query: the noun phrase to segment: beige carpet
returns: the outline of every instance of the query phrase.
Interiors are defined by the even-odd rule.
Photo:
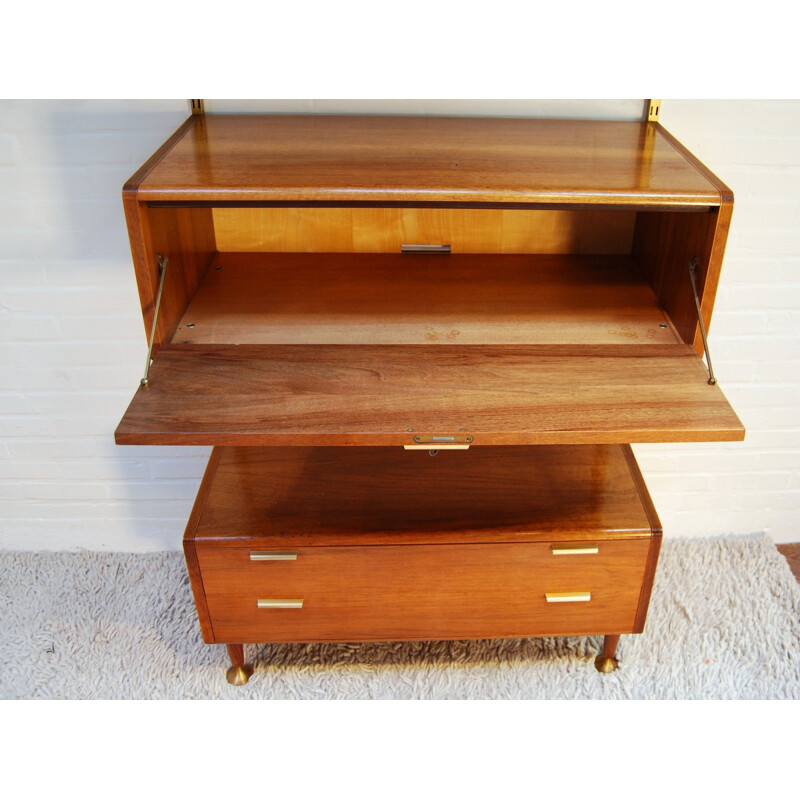
[[[645,634],[623,636],[619,650],[620,670],[603,676],[592,667],[601,637],[406,643],[247,646],[246,655],[256,668],[249,685],[234,688],[225,681],[226,649],[202,643],[181,554],[33,553],[0,553],[0,698],[255,699],[800,699],[800,590],[784,559],[767,538],[664,541]]]

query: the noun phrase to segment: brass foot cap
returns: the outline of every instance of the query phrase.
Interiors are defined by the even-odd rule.
[[[237,667],[233,666],[228,669],[226,675],[227,681],[231,684],[239,686],[247,684],[254,671],[253,667],[250,665],[244,665],[243,667]]]
[[[618,667],[618,660],[613,657],[605,657],[601,655],[595,659],[595,666],[598,671],[602,673],[610,673],[615,671]]]

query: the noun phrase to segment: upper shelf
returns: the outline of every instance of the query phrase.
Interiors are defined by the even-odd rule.
[[[361,203],[514,205],[594,206],[599,205],[676,208],[714,207],[731,198],[730,190],[657,124],[633,122],[508,118],[337,116],[301,115],[289,116],[208,115],[191,117],[125,187],[145,202],[214,203]]]

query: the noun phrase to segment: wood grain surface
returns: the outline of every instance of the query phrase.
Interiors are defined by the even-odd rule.
[[[599,634],[642,631],[662,533],[629,445],[490,448],[430,455],[391,448],[214,448],[184,538],[204,638],[208,642],[345,641]],[[589,592],[587,602],[549,603],[547,593]],[[258,608],[258,600],[303,602],[300,608]],[[269,552],[273,560],[252,559]]]
[[[786,559],[795,578],[800,582],[800,543],[776,544],[777,549]]]
[[[719,207],[705,213],[694,214],[680,213],[638,213],[633,252],[636,260],[683,341],[693,344],[698,355],[703,355],[702,340],[699,331],[697,312],[689,272],[689,264],[694,261],[697,266],[696,280],[705,327],[709,331],[732,212],[732,202],[724,201]]]
[[[213,219],[218,249],[223,252],[343,252],[400,253],[403,243],[448,244],[453,253],[558,253],[630,254],[636,213],[630,210],[582,209],[576,210],[373,207],[256,207],[236,208],[213,208]]]
[[[247,445],[412,445],[414,434],[449,435],[462,433],[474,436],[474,445],[613,443],[655,441],[741,440],[745,430],[717,386],[708,386],[703,366],[689,345],[550,346],[349,345],[169,345],[163,347],[150,371],[150,387],[139,387],[115,434],[118,444]]]
[[[554,556],[547,545],[526,544],[418,545],[340,548],[317,547],[299,551],[298,561],[251,563],[246,551],[197,547],[215,641],[290,641],[465,638],[546,635],[573,635],[633,632],[649,547],[648,540],[618,541],[603,543],[600,554],[568,557]],[[547,603],[545,593],[589,591],[589,602]],[[302,609],[259,609],[257,599],[303,599]]]
[[[250,254],[218,254],[183,316],[173,338],[174,343],[216,344],[667,344],[678,341],[655,296],[630,258],[621,256],[526,255]]]
[[[464,203],[515,203],[647,205],[691,208],[720,204],[720,189],[654,126],[636,122],[508,118],[238,115],[199,115],[169,151],[136,180],[138,196],[141,201],[208,202]]]
[[[609,539],[650,535],[661,527],[628,445],[570,445],[566,446],[472,448],[468,451],[440,451],[432,458],[427,451],[406,451],[400,448],[350,448],[320,447],[268,448],[238,447],[214,449],[186,530],[186,539],[219,547],[240,547],[246,539],[252,547],[267,549],[335,545],[567,541],[598,536]]]

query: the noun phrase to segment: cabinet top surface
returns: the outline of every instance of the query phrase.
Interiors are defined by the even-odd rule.
[[[693,207],[718,206],[728,189],[661,128],[638,122],[506,118],[298,115],[210,115],[193,117],[125,186],[142,200],[154,202],[367,203],[435,203],[676,206]]]

